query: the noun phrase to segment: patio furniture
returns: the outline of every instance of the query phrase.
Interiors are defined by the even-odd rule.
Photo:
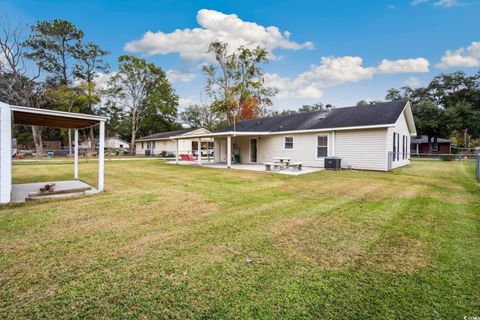
[[[302,169],[302,165],[303,167],[302,163],[298,162],[294,163],[289,163],[288,167],[294,167],[299,171],[303,170]]]
[[[181,159],[184,161],[194,161],[198,160],[198,157],[193,157],[192,155],[186,154],[180,154]]]
[[[272,165],[275,169],[276,167],[275,163],[271,162],[268,162],[264,163],[264,164],[266,168],[266,171],[271,171]]]
[[[273,157],[274,162],[277,162],[283,164],[288,164],[290,162],[291,158],[289,157]]]

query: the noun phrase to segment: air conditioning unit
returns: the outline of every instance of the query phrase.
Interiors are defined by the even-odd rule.
[[[329,157],[324,159],[324,168],[328,170],[341,170],[341,158],[335,157]]]

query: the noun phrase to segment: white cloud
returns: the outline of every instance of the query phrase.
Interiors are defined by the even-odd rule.
[[[304,72],[293,78],[283,77],[275,73],[270,73],[265,75],[265,81],[267,85],[278,89],[279,91],[276,98],[283,99],[311,99],[313,100],[321,98],[324,94],[323,90],[326,88],[347,83],[352,83],[373,78],[374,74],[385,73],[428,72],[429,61],[423,58],[409,59],[403,59],[391,61],[384,59],[377,67],[369,66],[364,66],[362,58],[357,56],[344,56],[342,57],[322,57],[319,65],[312,66],[309,70]]]
[[[448,8],[459,5],[459,2],[455,0],[440,0],[436,2],[433,4],[436,6],[447,8]]]
[[[411,4],[411,5],[415,6],[420,4],[428,2],[430,0],[414,0],[410,2]]]
[[[6,57],[4,52],[0,52],[0,70],[2,70],[6,72],[9,72],[10,70],[10,68]]]
[[[278,48],[294,50],[313,48],[313,44],[308,41],[302,44],[290,40],[290,33],[287,31],[281,32],[278,27],[272,26],[265,27],[253,22],[248,22],[241,20],[236,14],[226,14],[213,10],[203,9],[198,11],[197,16],[197,21],[200,27],[191,29],[178,29],[170,33],[147,31],[141,39],[129,42],[125,45],[124,49],[130,52],[143,53],[147,55],[165,55],[171,53],[179,53],[183,59],[192,60],[207,60],[211,58],[207,52],[208,46],[210,43],[217,40],[229,43],[232,48],[243,46],[251,48],[255,47],[259,45],[269,50],[270,52]]]
[[[362,67],[363,62],[361,57],[347,56],[342,57],[322,57],[320,65],[316,66],[312,66],[310,70],[301,74],[296,81],[310,83],[314,82],[322,87],[327,87],[349,82],[355,82],[364,79],[371,79],[376,70],[371,67]]]
[[[103,90],[107,89],[108,85],[108,81],[118,72],[107,73],[103,73],[99,72],[100,73],[96,73],[93,80],[97,89]],[[80,85],[83,81],[84,80],[77,79],[74,81],[74,85]]]
[[[441,58],[441,62],[435,66],[439,68],[464,67],[475,67],[480,66],[480,42],[473,42],[466,48],[460,48],[454,51],[448,50],[446,52]]]
[[[416,58],[414,59],[402,59],[396,60],[390,61],[392,60],[383,59],[381,63],[378,67],[378,71],[381,73],[399,73],[422,72],[429,72],[429,61],[424,58]]]
[[[420,80],[416,77],[409,77],[409,78],[405,80],[405,84],[410,87],[415,88],[420,86],[421,84]]]
[[[182,111],[183,110],[187,107],[194,104],[200,104],[200,100],[194,97],[180,97],[179,100],[179,107]]]
[[[171,83],[180,82],[184,83],[189,82],[198,76],[197,75],[197,74],[189,72],[182,72],[175,70],[168,70],[166,73],[167,78]]]

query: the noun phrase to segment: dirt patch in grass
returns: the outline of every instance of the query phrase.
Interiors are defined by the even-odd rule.
[[[417,272],[431,265],[432,250],[432,246],[425,241],[424,241],[403,235],[394,235],[375,248],[373,252],[369,253],[369,259],[362,260],[358,265],[362,268],[384,271],[412,273]]]
[[[381,239],[381,227],[370,224],[356,222],[346,218],[337,216],[317,217],[305,216],[286,219],[275,225],[271,232],[271,240],[274,245],[290,257],[319,267],[326,270],[336,270],[361,269],[394,272],[414,273],[429,265],[431,257],[431,248],[426,242],[402,235]]]

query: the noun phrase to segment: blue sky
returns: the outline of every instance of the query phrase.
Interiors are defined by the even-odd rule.
[[[359,100],[383,99],[387,89],[408,84],[415,86],[424,85],[436,74],[461,70],[472,74],[480,69],[480,3],[476,0],[352,1],[248,1],[244,0],[220,1],[47,1],[16,0],[12,1],[0,1],[0,11],[6,11],[11,19],[21,18],[26,23],[57,18],[67,19],[83,30],[87,39],[95,42],[112,53],[108,59],[114,73],[118,56],[125,54],[133,54],[155,62],[168,72],[183,106],[201,101],[209,102],[203,91],[204,80],[199,66],[210,59],[203,53],[210,40],[219,38],[235,45],[240,44],[251,46],[259,44],[268,47],[273,55],[271,63],[264,67],[267,74],[267,82],[280,90],[274,101],[276,109],[296,108],[305,103],[324,102],[340,107],[354,104]]]

